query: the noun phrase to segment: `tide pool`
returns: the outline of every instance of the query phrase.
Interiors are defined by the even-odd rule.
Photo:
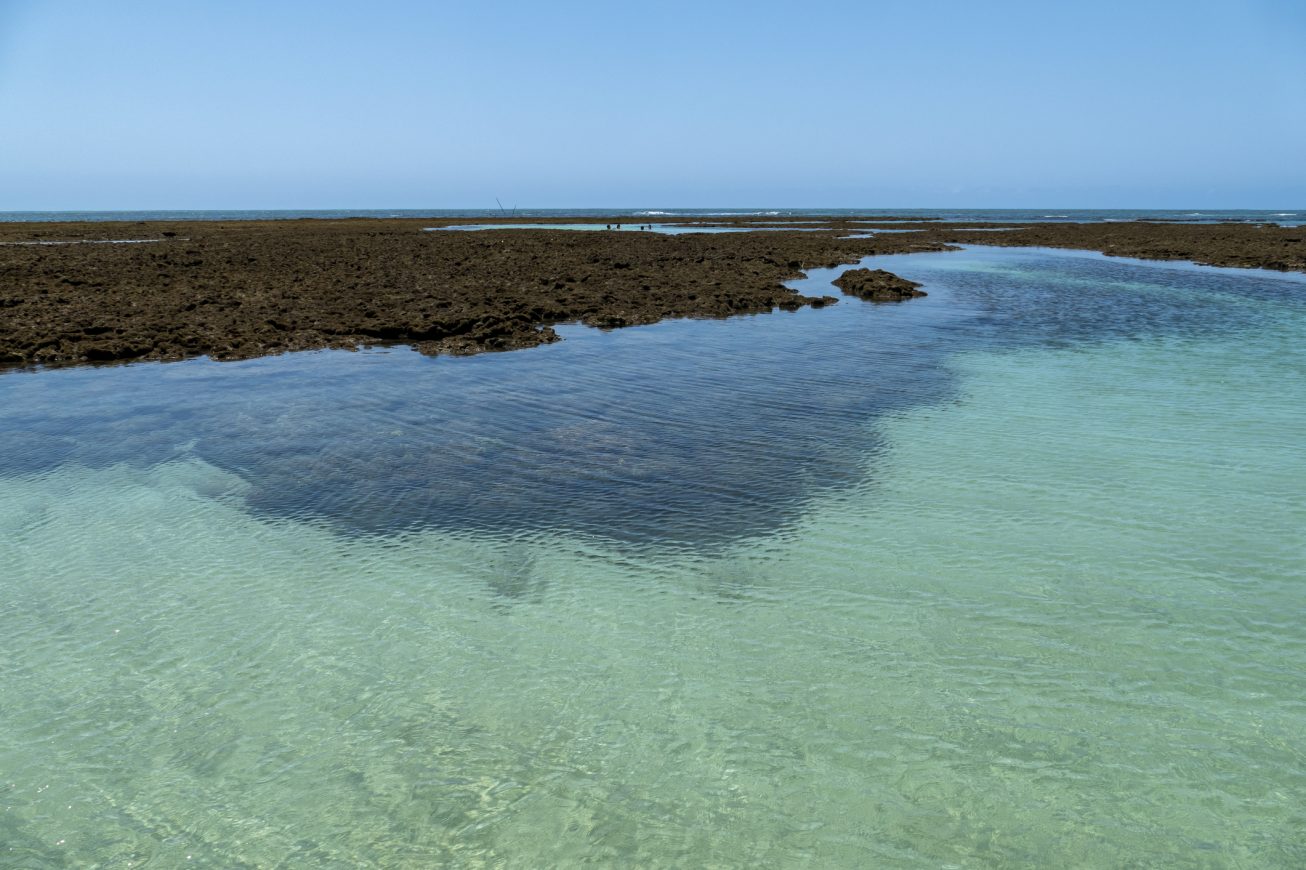
[[[843,299],[833,308],[599,332],[569,326],[561,343],[509,354],[430,359],[402,349],[0,375],[0,662],[0,866],[510,866],[1054,866],[1297,867],[1305,863],[1306,731],[1306,281],[1299,276],[1120,260],[1082,252],[973,248],[866,260],[924,284],[929,297],[894,306]],[[826,269],[797,284],[805,293],[834,292]]]
[[[461,231],[511,230],[607,231],[616,232],[652,232],[671,235],[694,233],[722,233],[768,231],[815,231],[811,228],[785,227],[727,227],[701,226],[693,224],[619,224],[577,223],[566,224],[556,223],[523,224],[481,224],[428,228],[428,232]]]

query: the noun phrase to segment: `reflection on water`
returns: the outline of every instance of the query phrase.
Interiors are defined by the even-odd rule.
[[[848,299],[823,310],[602,332],[573,328],[562,343],[513,354],[431,360],[405,350],[4,374],[0,379],[0,557],[6,594],[0,610],[0,866],[787,866],[1301,866],[1302,765],[1306,506],[1306,284],[1299,277],[1139,263],[1068,252],[978,250],[879,258],[874,263],[926,284],[929,297],[890,307]]]

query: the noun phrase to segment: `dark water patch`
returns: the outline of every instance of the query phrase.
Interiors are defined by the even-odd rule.
[[[875,421],[885,415],[950,396],[947,355],[970,350],[1197,335],[1270,325],[1277,306],[1300,304],[1306,284],[1288,277],[1142,264],[1071,252],[972,249],[964,252],[873,258],[867,262],[923,283],[931,296],[900,305],[871,305],[848,297],[832,308],[714,321],[675,321],[609,332],[563,327],[564,342],[522,353],[432,359],[404,349],[359,353],[331,351],[221,364],[204,361],[10,374],[0,377],[0,474],[34,474],[65,464],[142,466],[193,456],[241,476],[247,508],[261,515],[321,520],[348,534],[388,534],[430,528],[512,535],[560,531],[635,545],[715,547],[778,530],[798,519],[813,496],[861,482],[878,448]],[[506,603],[538,594],[529,561],[518,560],[497,590]],[[828,269],[798,284],[802,293],[831,293]]]
[[[1144,261],[1107,257],[1100,254],[1048,249],[998,249],[971,247],[958,254],[896,255],[871,258],[876,265],[924,285],[928,291],[943,287],[954,304],[970,308],[971,316],[952,321],[958,348],[1070,347],[1085,343],[1212,335],[1270,326],[1284,314],[1285,307],[1306,305],[1306,276],[1256,270],[1220,269],[1177,262]]]
[[[903,307],[874,315],[849,305],[834,319],[813,311],[720,321],[679,321],[606,333],[574,327],[565,330],[567,341],[536,353],[431,359],[403,349],[364,353],[326,352],[227,364],[203,362],[14,374],[0,380],[7,413],[0,429],[7,445],[0,466],[6,474],[34,473],[68,461],[97,467],[122,462],[145,466],[180,457],[195,456],[245,478],[249,509],[268,515],[323,519],[350,533],[390,533],[429,527],[508,533],[558,529],[630,543],[707,546],[771,531],[797,518],[812,493],[858,481],[874,436],[866,421],[941,393],[947,384],[916,324],[943,312]]]
[[[318,403],[289,400],[276,421],[243,415],[233,421],[235,438],[202,439],[196,451],[225,468],[249,462],[239,444],[272,439],[277,453],[241,470],[256,485],[248,497],[252,508],[277,514],[326,516],[353,531],[376,532],[425,525],[495,531],[556,528],[634,543],[710,545],[768,531],[798,516],[806,497],[823,488],[857,481],[867,441],[849,442],[850,430],[891,407],[906,405],[943,386],[935,368],[898,372],[871,390],[861,374],[839,376],[829,356],[814,355],[800,326],[775,330],[754,322],[706,359],[700,349],[717,323],[683,322],[645,334],[575,335],[566,353],[543,355],[520,368],[478,364],[411,373],[426,395],[415,400],[412,381],[394,383],[390,394],[374,393],[360,420],[322,413]],[[846,360],[853,369],[867,362],[865,351]]]

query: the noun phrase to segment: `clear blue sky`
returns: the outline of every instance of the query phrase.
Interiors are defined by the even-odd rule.
[[[0,210],[202,208],[480,208],[501,200],[524,207],[763,205],[853,207],[1306,207],[1306,0],[1097,0],[1079,3],[1043,1],[733,2],[613,0],[602,2],[317,2],[0,0]]]

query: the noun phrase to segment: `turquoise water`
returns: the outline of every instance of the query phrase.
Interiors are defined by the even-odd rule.
[[[1088,253],[974,249],[869,260],[925,284],[929,297],[894,306],[845,299],[830,309],[599,332],[566,327],[562,343],[511,354],[432,360],[402,349],[0,375],[0,565],[5,566],[0,638],[0,867],[515,866],[1301,867],[1306,861],[1306,625],[1306,280],[1293,276],[1119,260]],[[823,271],[801,289],[828,289]]]

